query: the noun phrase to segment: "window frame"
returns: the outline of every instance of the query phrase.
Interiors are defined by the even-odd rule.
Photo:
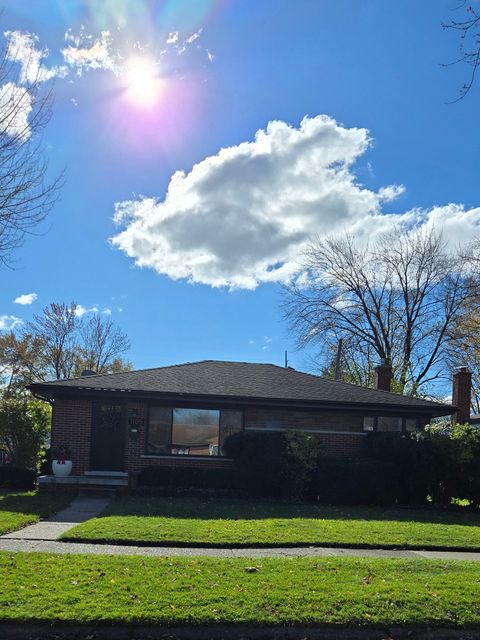
[[[148,404],[147,420],[144,451],[143,455],[150,457],[189,460],[187,459],[224,460],[229,458],[221,454],[215,455],[189,454],[153,453],[148,450],[149,444],[150,423],[151,409],[154,407],[161,407],[169,410],[170,414],[169,434],[170,434],[170,446],[172,446],[173,432],[173,421],[174,409],[213,410],[219,412],[218,433],[218,441],[220,446],[221,411],[235,411],[241,413],[241,427],[239,432],[245,432],[245,412],[244,407],[234,406],[223,407],[216,405],[190,405],[171,403],[163,403],[152,402]]]
[[[406,423],[407,419],[415,421],[415,430],[419,430],[420,418],[418,415],[408,416],[388,415],[382,414],[371,415],[362,415],[362,431],[365,433],[399,433],[404,434],[413,433],[413,431],[407,431],[406,427]],[[397,418],[401,418],[402,422],[401,426],[401,430],[397,431],[384,432],[378,431],[378,419],[386,417]],[[373,418],[373,430],[365,429],[364,422],[366,418]]]

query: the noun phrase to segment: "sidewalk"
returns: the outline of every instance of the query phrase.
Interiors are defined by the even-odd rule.
[[[203,548],[132,546],[128,545],[61,542],[49,539],[36,539],[8,538],[4,535],[0,540],[0,551],[17,552],[39,552],[61,554],[112,555],[163,557],[179,556],[184,557],[204,556],[218,558],[260,558],[264,557],[279,558],[306,557],[333,557],[340,556],[347,557],[402,558],[406,559],[423,558],[428,559],[480,561],[480,552],[431,551],[336,548],[315,547],[287,548]]]

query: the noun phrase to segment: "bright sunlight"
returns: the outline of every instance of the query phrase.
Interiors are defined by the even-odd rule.
[[[131,101],[140,106],[147,107],[151,106],[157,102],[160,96],[162,83],[158,73],[158,69],[155,61],[149,58],[137,56],[130,58],[127,62],[125,69],[125,76],[128,97]]]

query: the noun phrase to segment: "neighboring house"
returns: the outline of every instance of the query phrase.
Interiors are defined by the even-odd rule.
[[[453,414],[454,406],[390,393],[391,367],[382,364],[376,369],[377,389],[370,389],[268,364],[215,361],[191,363],[129,372],[98,375],[85,375],[78,378],[33,384],[28,388],[37,396],[53,404],[52,431],[52,447],[67,443],[72,448],[73,474],[77,476],[89,472],[124,472],[134,478],[143,467],[158,465],[228,466],[232,462],[223,456],[222,444],[230,434],[240,431],[304,431],[320,437],[328,456],[351,457],[362,455],[365,434],[371,431],[411,431],[424,426],[434,417]]]

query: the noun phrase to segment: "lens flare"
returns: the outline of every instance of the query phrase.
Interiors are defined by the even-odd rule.
[[[123,75],[126,87],[126,94],[129,100],[135,104],[142,107],[150,107],[159,101],[162,90],[162,80],[159,75],[158,64],[153,60],[147,57],[141,56],[136,56],[127,60],[125,67],[125,71]]]

